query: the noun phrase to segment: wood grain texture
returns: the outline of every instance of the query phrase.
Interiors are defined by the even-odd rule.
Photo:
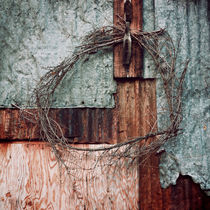
[[[50,149],[46,144],[40,142],[32,143],[19,142],[17,143],[8,143],[0,144],[0,209],[3,210],[25,209],[29,210],[48,209],[96,209],[151,209],[160,210],[164,209],[169,210],[182,209],[186,210],[191,209],[210,209],[210,198],[205,195],[200,188],[198,184],[193,183],[190,177],[180,177],[177,182],[177,186],[172,186],[166,189],[160,188],[157,163],[158,157],[154,155],[149,163],[145,164],[144,168],[152,168],[148,173],[141,170],[139,176],[137,168],[131,171],[123,170],[117,171],[112,168],[108,172],[104,171],[103,167],[98,167],[92,175],[89,171],[80,171],[74,168],[71,176],[67,175],[65,171],[60,170],[56,160]],[[94,158],[94,155],[83,158],[81,165],[87,168],[91,166],[91,162]],[[140,192],[140,207],[138,207],[138,192]],[[90,147],[87,145],[77,145],[81,147]],[[138,185],[138,177],[140,177],[140,185]],[[99,166],[103,166],[102,162]]]
[[[129,171],[122,168],[118,170],[111,166],[108,171],[104,169],[102,160],[96,169],[92,171],[88,170],[81,170],[73,165],[69,175],[65,170],[59,168],[58,164],[50,148],[44,143],[37,142],[31,143],[17,142],[19,143],[8,143],[0,144],[0,210],[29,209],[53,209],[57,210],[76,209],[138,209],[138,168],[136,167]],[[79,156],[83,159],[76,158],[79,160],[78,165],[87,169],[91,166],[92,162],[99,153],[94,153],[84,156],[80,152]],[[77,145],[80,147],[89,147],[94,148],[98,145]]]
[[[94,155],[74,154],[74,158],[68,157],[68,163],[70,166],[73,161],[72,169],[69,174],[64,170],[60,168],[51,150],[45,143],[39,142],[15,142],[14,140],[35,140],[40,138],[37,126],[29,121],[22,118],[20,110],[15,109],[0,109],[0,138],[2,142],[0,146],[0,209],[30,209],[62,209],[141,209],[145,210],[152,209],[158,210],[167,209],[173,210],[180,209],[186,210],[191,209],[210,209],[210,198],[205,195],[197,184],[193,183],[189,177],[180,177],[177,182],[177,186],[172,186],[166,189],[161,188],[159,180],[159,157],[154,155],[149,158],[139,167],[129,171],[122,167],[119,171],[111,166],[108,171],[104,169],[105,162],[101,161],[99,165],[94,171],[86,170],[80,170],[78,166],[84,167],[87,169],[91,167],[93,161],[99,153],[94,153]],[[128,138],[144,135],[157,128],[156,121],[156,111],[155,80],[140,80],[142,64],[142,53],[133,42],[132,60],[128,74],[122,65],[122,45],[116,46],[114,50],[114,75],[117,80],[118,88],[115,97],[116,108],[112,109],[51,109],[50,115],[62,125],[65,136],[71,138],[74,142],[85,143],[114,143],[124,141]],[[142,29],[142,0],[132,0],[133,8],[133,20],[130,28],[137,29]],[[116,14],[123,16],[123,0],[114,0],[114,22],[117,22]],[[81,144],[77,147],[96,147],[96,145],[83,145]],[[7,140],[13,140],[13,142],[8,143]],[[75,167],[75,163],[79,164]]]
[[[141,78],[142,76],[142,68],[143,62],[142,51],[138,45],[133,39],[132,42],[132,53],[131,62],[129,67],[129,71],[126,71],[126,70],[123,65],[123,49],[122,44],[116,45],[114,48],[114,77],[117,78]],[[143,21],[142,16],[142,0],[132,0],[133,14],[133,16],[130,28],[132,32],[132,30],[138,30],[142,29],[142,25]],[[124,18],[124,1],[122,0],[114,0],[114,25],[115,23],[116,25],[119,20],[119,16],[123,18]]]
[[[155,87],[156,83],[155,80],[145,80],[134,79],[118,82],[119,93],[119,97],[116,97],[117,103],[116,109],[119,110],[118,126],[119,132],[119,136],[118,138],[120,142],[126,139],[144,135],[146,134],[145,129],[152,131],[153,127],[155,127],[154,123],[156,123],[155,118],[156,120],[156,98]]]

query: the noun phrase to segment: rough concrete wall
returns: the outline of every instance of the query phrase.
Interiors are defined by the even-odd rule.
[[[143,1],[143,30],[148,32],[156,30],[155,29],[155,9],[154,0],[146,0],[148,1]],[[145,79],[148,78],[156,78],[157,76],[156,69],[155,71],[155,66],[151,57],[146,51],[144,51],[143,70],[143,76]]]
[[[144,1],[144,11],[149,13],[144,14],[144,26],[145,26],[144,30],[150,30],[155,23],[155,29],[162,28],[166,28],[172,37],[176,44],[181,37],[181,46],[178,58],[178,63],[177,68],[180,69],[182,62],[186,59],[190,59],[190,63],[186,77],[183,101],[184,105],[183,116],[184,118],[182,128],[184,128],[183,133],[180,137],[167,143],[164,147],[165,153],[161,156],[160,171],[160,175],[162,187],[166,187],[171,184],[175,184],[179,174],[191,176],[195,183],[200,183],[201,188],[205,190],[210,195],[210,135],[209,127],[210,111],[209,88],[210,80],[208,72],[209,68],[209,58],[210,38],[209,25],[209,13],[208,9],[210,3],[206,0],[195,1],[191,0],[157,0],[153,1]],[[163,92],[159,82],[158,81],[157,92],[157,97],[158,111],[160,114]],[[159,127],[163,126],[161,115],[159,115]],[[152,64],[147,60],[147,65]],[[150,20],[154,17],[153,21]]]
[[[11,107],[11,103],[16,103],[22,106],[27,105],[32,90],[39,79],[46,71],[44,67],[54,66],[59,64],[64,58],[71,55],[75,47],[81,43],[81,37],[98,26],[112,24],[113,20],[113,5],[112,1],[102,0],[99,1],[93,0],[8,0],[0,0],[0,46],[1,50],[0,55],[0,107]],[[58,90],[54,98],[54,107],[114,107],[113,93],[116,87],[113,78],[113,57],[111,52],[105,52],[95,56],[91,57],[89,61],[81,62],[76,66],[77,70],[70,83],[69,79],[70,75],[68,75]]]

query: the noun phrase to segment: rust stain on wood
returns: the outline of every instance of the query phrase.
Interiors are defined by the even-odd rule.
[[[39,131],[38,129],[38,125],[35,124],[23,118],[20,111],[16,109],[0,109],[0,139],[8,140],[21,139],[26,139],[28,140],[36,138],[40,137],[38,135]],[[35,110],[30,110],[31,112],[35,112]]]
[[[0,209],[73,209],[138,209],[138,167],[135,167],[131,170],[127,170],[123,168],[118,168],[110,167],[109,170],[105,170],[103,161],[101,161],[98,167],[94,171],[77,169],[73,163],[72,169],[68,175],[65,169],[59,169],[59,167],[55,157],[50,148],[45,143],[39,142],[32,142],[28,143],[24,142],[19,142],[17,143],[10,143],[7,147],[6,154],[1,153],[1,151],[5,144],[0,144],[0,160],[1,165],[0,170]],[[80,157],[76,158],[80,160],[80,166],[86,168],[91,167],[93,161],[100,153],[94,153],[84,156],[80,152]],[[98,145],[80,145],[77,147],[90,148],[94,148]]]
[[[132,41],[132,55],[131,62],[129,67],[129,71],[127,72],[123,65],[123,60],[122,62],[123,56],[123,49],[122,44],[116,45],[114,48],[114,77],[117,78],[141,78],[142,76],[142,66],[143,64],[142,51],[138,45],[135,41]],[[142,16],[142,0],[132,0],[133,13],[133,17],[130,28],[131,28],[131,32],[133,30],[141,30],[143,21]],[[114,3],[114,24],[118,24],[117,23],[119,19],[118,15],[119,16],[123,18],[124,18],[124,1],[122,0],[115,0]]]
[[[148,122],[144,121],[145,117],[154,119],[154,113],[149,110],[156,106],[155,95],[155,80],[145,80],[133,79],[128,81],[120,80],[118,82],[117,92],[115,99],[116,107],[112,109],[84,108],[66,109],[50,109],[50,116],[56,120],[63,128],[64,135],[75,142],[86,143],[114,143],[126,140],[126,139],[138,136],[144,134],[144,127],[149,126]],[[21,117],[21,112],[16,109],[0,109],[0,115],[1,119],[0,124],[0,139],[5,140],[21,140],[28,139],[35,140],[40,138],[39,133],[38,126]],[[35,110],[27,110],[30,111],[35,112]],[[155,123],[151,123],[150,127]]]

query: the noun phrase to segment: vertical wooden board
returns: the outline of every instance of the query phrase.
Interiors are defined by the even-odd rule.
[[[118,81],[118,93],[116,101],[116,108],[118,111],[118,141],[122,141],[127,139],[145,135],[151,131],[156,132],[156,103],[155,80],[151,79],[152,80],[147,80],[131,79],[133,80]]]
[[[145,135],[151,132],[156,132],[157,128],[157,124],[156,101],[156,82],[153,78],[149,80],[145,80],[140,87],[140,95],[142,96],[141,101],[141,106],[140,108],[141,112],[140,125],[141,125],[140,129],[141,135]],[[152,164],[151,166],[151,160],[154,157],[150,157],[145,160],[143,156],[143,161],[140,166],[139,170],[139,185],[140,189],[139,193],[140,199],[140,209],[154,209],[158,206],[162,207],[161,206],[161,197],[159,197],[159,200],[155,199],[154,195],[159,192],[153,190],[153,184],[154,186],[158,185],[160,187],[160,185],[159,180],[155,180],[155,182],[151,182],[154,180],[154,176],[155,176],[158,169],[158,164],[154,169]],[[146,142],[156,141],[155,140],[155,138],[153,138]],[[160,190],[161,188],[157,188],[157,190]]]
[[[141,103],[139,95],[139,86],[141,85],[138,80],[134,81],[128,81],[118,82],[118,94],[119,100],[117,105],[118,113],[119,111],[118,120],[118,141],[124,141],[129,138],[134,137],[141,135],[139,131],[140,125],[139,126],[140,118],[140,103]]]
[[[123,49],[122,44],[119,44],[114,47],[114,77],[117,78],[141,78],[142,76],[142,68],[143,62],[142,55],[142,51],[136,42],[133,39],[132,44],[132,55],[131,62],[129,67],[129,71],[126,70],[123,65]],[[132,30],[138,30],[142,29],[142,21],[143,23],[142,14],[142,0],[132,0],[133,13],[133,17],[130,28],[132,32]],[[119,16],[123,18],[124,18],[124,1],[122,0],[114,0],[114,24],[117,24],[119,20]]]
[[[67,157],[69,166],[72,166],[68,175],[65,169],[60,169],[54,155],[49,147],[44,143],[36,142],[24,143],[19,142],[17,143],[8,143],[0,144],[0,209],[4,210],[9,209],[60,209],[58,210],[67,209],[138,209],[138,169],[136,167],[129,171],[123,168],[114,169],[114,167],[104,168],[105,160],[101,161],[96,169],[90,171],[89,168],[93,166],[94,161],[99,153],[84,154],[75,152],[72,156]],[[98,147],[95,145],[79,145],[77,146],[86,148],[90,147],[93,148]],[[82,171],[80,167],[87,169]]]
[[[141,104],[140,111],[141,115],[140,119],[141,135],[145,135],[149,133],[150,132],[156,132],[157,126],[157,117],[156,98],[156,80],[154,79],[148,79],[146,80],[141,80],[140,83],[141,83],[140,88],[139,95],[139,100],[141,101],[140,106]]]

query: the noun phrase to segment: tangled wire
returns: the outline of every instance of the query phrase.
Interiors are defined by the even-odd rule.
[[[82,151],[86,153],[93,152],[100,152],[100,157],[96,160],[94,168],[101,157],[107,157],[109,159],[108,163],[112,164],[115,160],[128,159],[133,163],[139,160],[140,157],[145,157],[154,153],[168,140],[178,135],[180,131],[180,124],[182,120],[182,99],[183,83],[188,65],[188,60],[186,63],[180,76],[176,69],[176,63],[177,51],[169,34],[163,29],[151,32],[146,32],[134,30],[131,30],[131,36],[132,40],[138,43],[139,47],[147,51],[152,58],[156,67],[157,72],[160,74],[167,103],[167,112],[169,120],[167,127],[156,132],[149,132],[147,135],[127,140],[123,142],[108,146],[101,146],[97,148],[83,148],[74,146],[69,143],[69,139],[64,136],[62,128],[54,119],[49,116],[49,113],[51,105],[52,97],[56,89],[67,73],[71,73],[76,62],[85,56],[91,56],[91,54],[104,49],[113,47],[117,44],[122,43],[125,32],[125,23],[121,18],[117,25],[103,27],[92,32],[85,36],[81,46],[77,47],[75,52],[71,57],[67,58],[57,66],[49,69],[49,70],[39,81],[33,93],[33,100],[37,107],[37,113],[33,115],[37,119],[40,126],[40,132],[42,140],[49,142],[58,160],[68,169],[71,167],[66,162],[65,154],[71,154],[73,157],[76,152]],[[152,139],[152,141],[147,140]]]

